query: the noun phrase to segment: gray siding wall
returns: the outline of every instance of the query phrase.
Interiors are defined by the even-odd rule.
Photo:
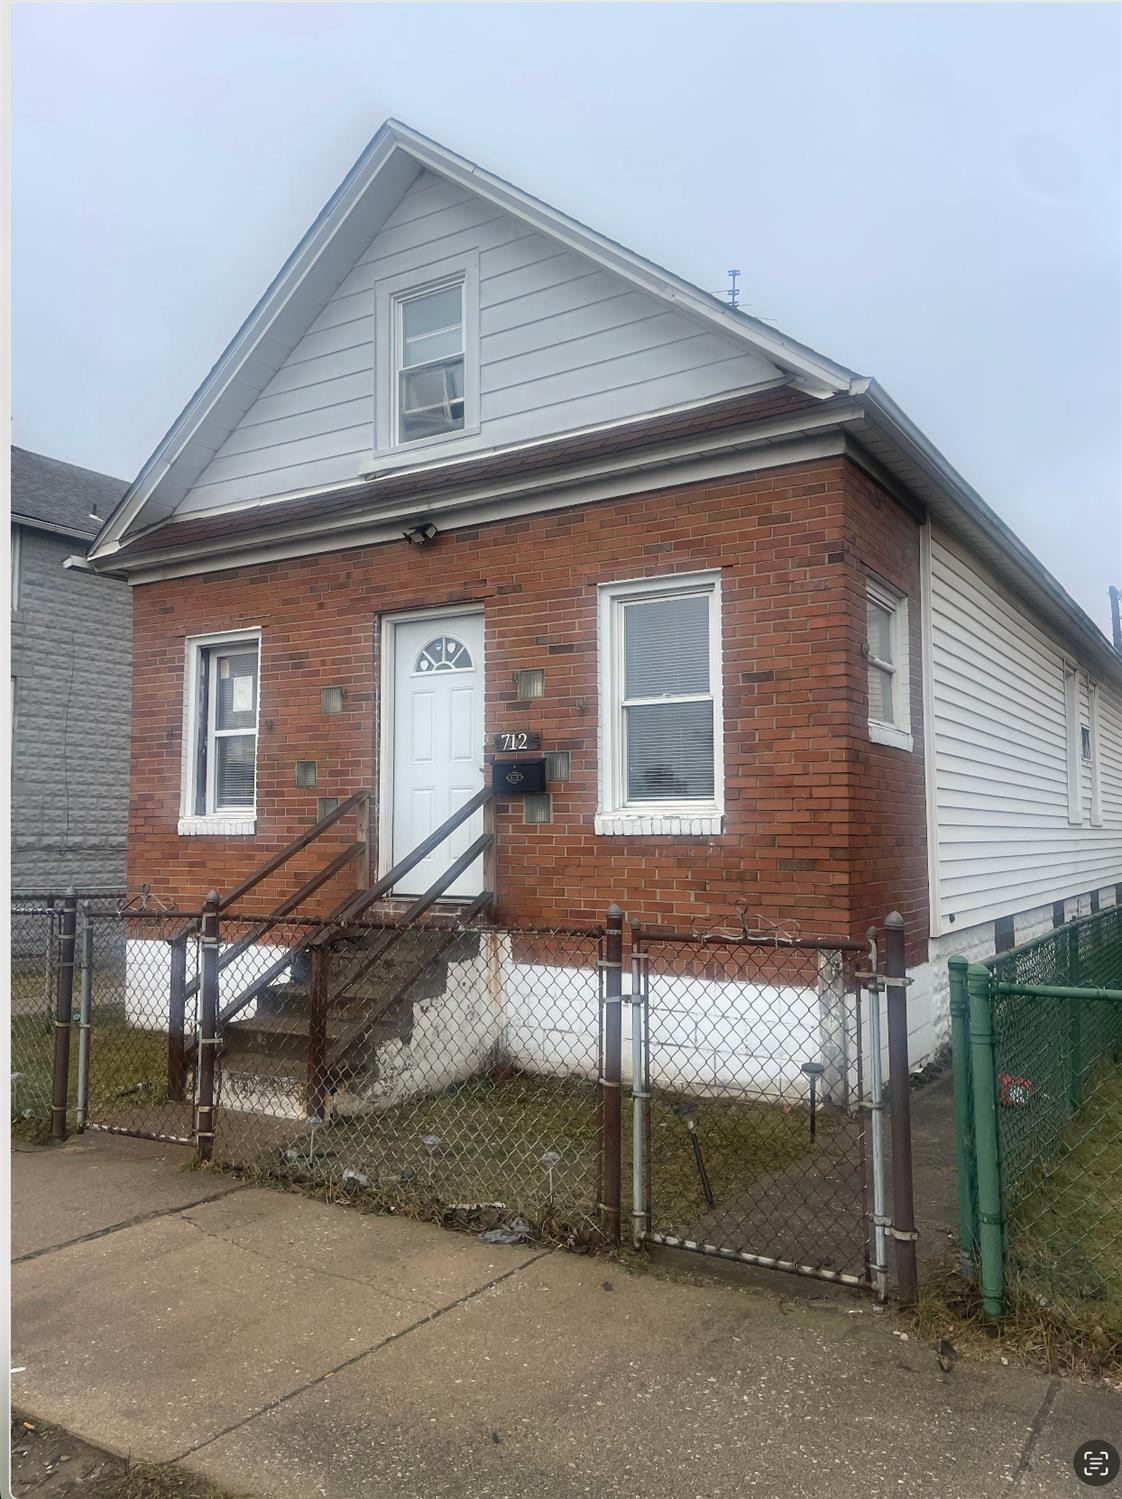
[[[11,614],[12,656],[16,711],[12,769],[12,891],[100,887],[124,889],[130,758],[131,599],[128,584],[63,568],[63,559],[81,549],[75,540],[24,527],[20,544],[19,606]]]
[[[387,278],[415,274],[420,284],[442,264],[473,252],[479,255],[480,432],[413,451],[426,459],[537,438],[653,411],[767,382],[779,374],[775,366],[565,248],[459,186],[423,171],[178,508],[180,514],[350,480],[387,455],[374,452],[375,353],[383,347],[382,330],[375,328],[376,285]]]

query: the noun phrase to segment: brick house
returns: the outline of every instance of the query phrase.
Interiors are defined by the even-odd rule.
[[[128,486],[120,480],[14,446],[11,451],[11,527],[12,887],[15,892],[63,892],[71,883],[87,891],[125,889],[130,717],[131,595],[126,584],[66,566],[68,558],[81,558]]]
[[[742,899],[756,920],[855,937],[895,906],[906,917],[916,1062],[946,1039],[945,955],[990,952],[1066,915],[1122,897],[1122,659],[1082,610],[878,386],[714,298],[393,121],[375,136],[113,513],[91,552],[91,564],[132,584],[135,647],[128,882],[193,905],[210,885],[227,890],[337,800],[369,787],[378,871],[384,872],[482,785],[492,760],[547,761],[545,789],[495,804],[496,853],[464,871],[448,894],[469,900],[487,886],[508,923],[595,923],[613,899],[634,915],[683,928],[721,923]],[[452,857],[445,846],[394,893],[415,896]],[[263,909],[308,876],[298,861],[259,895]]]

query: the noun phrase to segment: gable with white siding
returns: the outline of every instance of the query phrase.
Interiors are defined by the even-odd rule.
[[[456,183],[425,169],[416,180],[177,508],[179,516],[347,481],[414,451],[391,448],[376,431],[376,362],[384,341],[376,320],[379,284],[414,277],[420,286],[451,261],[479,257],[479,429],[423,448],[427,460],[532,440],[769,384],[782,376],[778,367],[733,339],[656,299]]]
[[[929,749],[934,825],[934,933],[947,933],[1111,884],[1122,879],[1122,697],[1111,683],[1098,683],[1097,757],[1102,809],[1101,826],[1092,822],[1092,765],[1079,755],[1078,824],[1069,819],[1067,713],[1065,703],[1065,662],[1078,667],[1079,727],[1090,725],[1089,685],[1097,679],[1069,648],[1035,622],[1012,594],[945,533],[932,529],[930,546],[929,607],[930,620]]]

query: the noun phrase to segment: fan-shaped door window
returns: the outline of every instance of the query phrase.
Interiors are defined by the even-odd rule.
[[[474,667],[470,652],[463,642],[449,635],[442,635],[429,641],[419,652],[414,665],[414,674],[426,674],[434,672],[469,671]]]

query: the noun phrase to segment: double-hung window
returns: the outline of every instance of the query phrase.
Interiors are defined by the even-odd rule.
[[[710,833],[720,830],[723,797],[722,764],[719,581],[713,574],[606,585],[601,592],[601,793],[597,831]]]
[[[866,648],[868,691],[868,719],[870,739],[875,742],[909,750],[913,749],[910,703],[908,623],[907,599],[886,585],[871,579],[867,583],[866,606]]]
[[[256,772],[258,727],[260,640],[257,631],[188,642],[188,689],[184,808],[179,829],[186,832],[251,832],[256,809]]]
[[[397,442],[406,443],[464,429],[465,417],[464,287],[462,281],[397,298],[395,339]]]

